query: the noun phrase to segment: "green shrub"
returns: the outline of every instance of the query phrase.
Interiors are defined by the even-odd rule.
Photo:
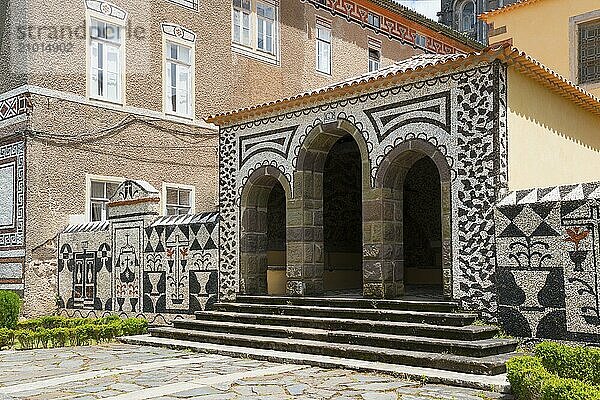
[[[14,292],[10,291],[0,290],[0,328],[14,329],[17,323],[20,311],[21,304],[21,300],[18,295]]]
[[[130,318],[123,320],[123,335],[127,336],[128,335],[135,335],[147,333],[148,324],[147,320],[138,318]]]
[[[588,384],[579,380],[561,377],[548,371],[544,366],[541,359],[537,357],[525,356],[513,358],[507,362],[507,374],[513,392],[518,400],[600,400],[600,387]]]
[[[62,347],[66,346],[67,343],[69,338],[69,329],[64,327],[58,327],[50,330],[50,334],[51,334],[54,347]]]
[[[6,328],[0,328],[0,349],[1,349],[5,347],[12,347],[14,343],[14,331],[10,329]]]
[[[547,370],[554,373],[563,378],[577,379],[592,385],[600,385],[600,349],[582,347],[580,346],[573,347],[551,342],[544,342],[535,347],[535,355],[541,359],[542,363]]]
[[[31,349],[35,347],[34,333],[33,331],[25,330],[19,330],[15,332],[15,338],[18,342],[22,350],[23,349]]]
[[[66,327],[68,323],[68,318],[61,316],[43,316],[38,319],[39,326],[45,329],[52,329],[57,328]]]

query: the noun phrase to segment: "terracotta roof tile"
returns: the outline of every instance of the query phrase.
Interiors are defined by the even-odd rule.
[[[409,81],[415,81],[433,75],[455,71],[460,68],[498,60],[512,66],[519,72],[526,75],[581,106],[593,113],[600,115],[600,100],[596,97],[521,51],[508,45],[488,47],[485,51],[466,54],[451,54],[447,55],[425,54],[411,57],[374,72],[361,75],[324,87],[289,97],[258,105],[210,116],[206,121],[219,125],[229,125],[242,120],[256,119],[263,115],[272,114],[312,104],[321,103],[334,100],[345,96],[354,95]]]
[[[514,3],[506,5],[502,7],[495,9],[489,11],[481,14],[478,17],[479,19],[487,22],[488,18],[520,7],[525,6],[541,1],[542,0],[519,0]]]

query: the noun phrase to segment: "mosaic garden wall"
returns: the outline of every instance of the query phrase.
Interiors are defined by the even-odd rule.
[[[600,341],[600,286],[598,261],[600,257],[600,184],[581,184],[577,185],[514,192],[500,202],[496,210],[497,238],[497,284],[500,321],[508,334],[523,337]]]
[[[23,291],[23,284],[25,249],[24,239],[25,235],[25,168],[24,141],[14,141],[0,143],[0,289],[7,289],[19,291]]]
[[[464,307],[494,314],[496,310],[496,291],[492,282],[495,273],[494,210],[497,191],[506,186],[507,157],[506,128],[506,69],[501,63],[494,63],[458,72],[325,104],[319,104],[258,120],[222,127],[220,138],[220,177],[221,243],[220,294],[226,298],[235,298],[235,292],[247,290],[245,278],[256,271],[248,265],[261,257],[253,240],[247,234],[251,220],[246,201],[250,186],[266,186],[265,175],[279,182],[286,190],[288,201],[288,262],[287,271],[288,293],[301,294],[320,278],[318,270],[312,267],[322,262],[322,249],[315,238],[322,237],[322,219],[318,207],[319,186],[307,196],[307,187],[321,176],[305,172],[321,162],[322,153],[328,141],[350,133],[360,147],[363,166],[363,200],[367,191],[375,193],[386,184],[384,176],[389,169],[394,169],[393,158],[406,152],[424,154],[432,159],[440,172],[442,184],[442,261],[445,295],[462,301]],[[364,232],[363,253],[363,279],[379,284],[386,279],[375,269],[379,265],[389,268],[392,275],[401,276],[402,262],[397,255],[402,253],[402,244],[383,241]],[[371,213],[384,205],[363,203],[363,230],[370,223]],[[384,225],[391,227],[395,224],[393,213],[384,215]],[[297,222],[295,216],[298,207],[303,210]],[[323,144],[315,153],[310,150]]]
[[[159,193],[147,183],[139,181],[126,181],[119,188],[109,204],[109,221],[68,226],[60,235],[59,250],[59,306],[68,315],[102,315],[112,313],[134,316],[143,315],[154,323],[167,322],[173,318],[205,309],[215,302],[217,297],[218,255],[218,213],[159,217]]]

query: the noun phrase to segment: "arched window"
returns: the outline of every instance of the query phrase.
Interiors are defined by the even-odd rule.
[[[460,31],[470,31],[474,29],[476,21],[475,5],[473,1],[467,1],[463,3],[460,15]]]

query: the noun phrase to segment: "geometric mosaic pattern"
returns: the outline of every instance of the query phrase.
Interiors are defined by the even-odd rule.
[[[496,291],[493,285],[495,269],[494,213],[498,184],[506,181],[507,160],[506,129],[506,84],[506,68],[498,62],[456,73],[411,83],[361,96],[336,101],[261,119],[222,127],[220,137],[220,193],[221,235],[220,294],[230,296],[237,291],[239,283],[240,196],[245,183],[250,175],[260,167],[268,165],[277,169],[289,182],[294,197],[294,174],[299,151],[308,133],[321,124],[342,119],[351,123],[361,134],[366,144],[372,184],[382,161],[391,150],[409,140],[421,139],[435,146],[450,166],[452,215],[451,249],[452,293],[466,308],[496,314]],[[259,142],[262,134],[266,142]]]
[[[0,100],[0,122],[16,116],[26,114],[31,110],[32,106],[30,96],[27,92],[7,99]]]
[[[509,334],[525,337],[582,340],[600,340],[600,278],[597,260],[600,256],[599,228],[600,222],[599,184],[582,184],[514,192],[503,199],[495,211],[497,252],[497,268],[496,273],[500,321]]]
[[[111,217],[109,221],[68,226],[60,235],[58,270],[60,305],[70,316],[75,310],[90,312],[100,315],[113,312],[122,315],[147,315],[151,320],[164,322],[173,318],[205,309],[217,301],[219,213],[214,212],[191,215],[181,215],[156,217],[156,190],[144,181],[126,181],[118,187],[115,197],[117,201],[111,204]]]
[[[24,246],[24,223],[25,201],[25,175],[24,142],[18,141],[11,143],[7,143],[0,145],[0,166],[2,173],[2,189],[3,203],[8,201],[10,204],[4,204],[1,211],[3,223],[0,227],[0,250],[7,249],[12,249]]]

